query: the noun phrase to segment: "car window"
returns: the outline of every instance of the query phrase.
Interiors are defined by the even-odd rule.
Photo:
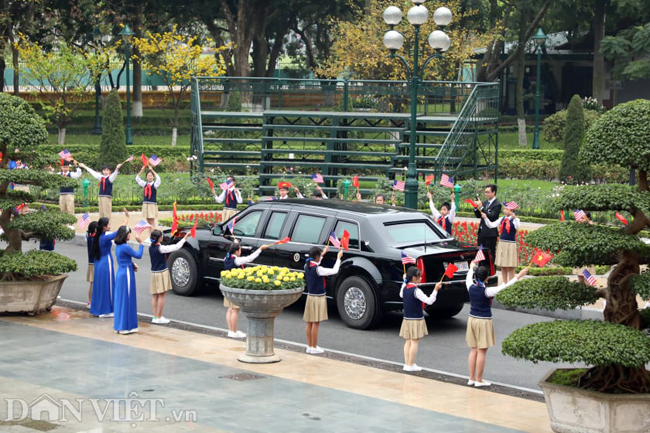
[[[436,241],[445,239],[425,221],[412,221],[410,222],[406,222],[385,224],[386,229],[387,241],[392,241],[389,243],[402,245],[415,244],[421,244],[427,242]]]
[[[299,215],[296,221],[291,238],[292,242],[298,242],[314,244],[318,243],[321,232],[326,221],[326,218],[308,215]]]
[[[359,249],[359,229],[358,224],[352,222],[344,221],[338,221],[334,231],[338,239],[342,238],[344,230],[347,230],[350,235],[349,242],[349,248]]]
[[[262,211],[256,211],[247,214],[241,218],[237,217],[234,228],[234,235],[239,236],[254,237],[262,214]]]
[[[263,237],[267,239],[279,239],[282,228],[285,220],[288,214],[284,212],[273,212],[270,217]]]

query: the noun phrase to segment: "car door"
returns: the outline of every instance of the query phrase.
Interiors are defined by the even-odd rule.
[[[275,265],[300,270],[304,270],[305,259],[309,256],[309,251],[312,247],[317,246],[323,248],[327,238],[327,230],[332,224],[333,218],[328,216],[308,213],[306,212],[292,212],[292,218],[284,224],[287,229],[284,233],[292,239],[289,243],[277,246],[275,253]]]
[[[209,241],[206,249],[206,253],[208,257],[208,278],[214,279],[218,279],[220,274],[224,267],[223,262],[228,251],[235,238],[242,244],[242,255],[247,255],[254,251],[258,246],[259,242],[259,236],[264,222],[266,210],[258,208],[247,211],[240,216],[238,214],[234,227],[234,239],[227,228],[223,225],[216,227]]]
[[[285,231],[285,224],[289,220],[290,208],[286,208],[275,206],[269,211],[269,215],[266,217],[261,237],[260,244],[272,244],[282,239]],[[276,245],[262,252],[258,259],[256,261],[258,264],[270,266],[276,265],[275,258],[276,250],[278,246]]]

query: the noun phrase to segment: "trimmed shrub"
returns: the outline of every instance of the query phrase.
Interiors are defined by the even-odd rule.
[[[564,142],[564,151],[559,176],[560,180],[570,183],[581,183],[590,180],[590,166],[582,161],[579,155],[584,135],[584,112],[581,99],[578,95],[574,95],[569,105],[566,124]]]
[[[557,143],[564,141],[567,114],[568,110],[561,110],[550,116],[549,116],[544,120],[542,134],[545,141]],[[585,109],[584,114],[584,127],[585,131],[599,118],[600,114],[596,111],[589,110]]]
[[[127,158],[127,152],[125,140],[125,133],[120,99],[117,90],[112,90],[107,97],[106,107],[102,122],[102,137],[99,152],[99,157],[98,166],[108,165],[113,168]]]

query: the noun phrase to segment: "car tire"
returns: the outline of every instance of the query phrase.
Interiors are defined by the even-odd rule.
[[[169,255],[168,266],[172,284],[172,288],[175,294],[183,296],[191,296],[197,292],[199,288],[198,279],[199,281],[198,271],[196,261],[191,252],[185,249],[181,249]]]
[[[461,304],[449,308],[433,309],[426,312],[435,319],[447,319],[451,318],[455,316],[461,312],[465,304]]]
[[[381,318],[382,314],[379,304],[379,300],[376,293],[371,286],[365,279],[358,277],[348,277],[340,284],[336,293],[337,308],[340,316],[346,325],[352,328],[359,329],[367,329],[372,327],[378,323]]]

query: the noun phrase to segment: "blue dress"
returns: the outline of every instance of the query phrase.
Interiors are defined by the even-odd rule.
[[[124,331],[138,328],[137,308],[136,283],[132,258],[141,259],[144,249],[142,244],[137,252],[126,243],[116,246],[116,258],[118,265],[115,287],[115,306],[114,331]]]
[[[104,314],[108,314],[113,313],[113,295],[115,280],[113,260],[111,252],[112,244],[113,239],[116,237],[117,231],[114,232],[101,234],[99,238],[95,237],[95,242],[100,241],[100,259],[95,259],[94,274],[94,280],[92,293],[90,314],[97,316]]]

